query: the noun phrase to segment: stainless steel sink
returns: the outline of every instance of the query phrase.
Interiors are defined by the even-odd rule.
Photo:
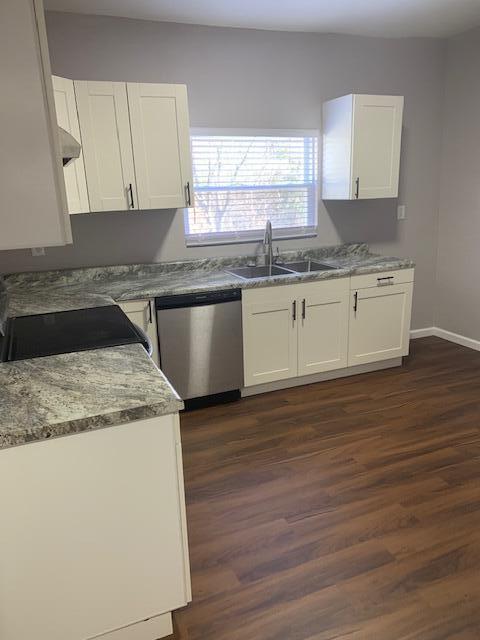
[[[249,279],[275,276],[282,275],[292,275],[293,271],[291,269],[280,267],[276,265],[269,266],[267,265],[261,265],[259,266],[249,266],[227,269],[227,273],[243,279]]]
[[[321,271],[334,270],[338,268],[327,264],[326,264],[312,260],[303,260],[305,261],[300,261],[288,263],[285,263],[285,267],[295,272],[300,273],[317,271]]]

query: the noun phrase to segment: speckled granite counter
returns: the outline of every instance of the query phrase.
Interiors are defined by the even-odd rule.
[[[125,423],[132,421],[176,412],[183,408],[183,404],[167,380],[148,357],[142,347],[138,344],[0,364],[0,449],[54,437],[82,432]]]
[[[319,259],[337,268],[329,271],[295,274],[245,280],[226,273],[228,267],[248,264],[263,259],[248,257],[208,259],[169,263],[90,268],[73,270],[43,272],[9,275],[6,279],[9,295],[8,312],[10,316],[26,315],[93,306],[112,303],[112,298],[116,301],[122,301],[156,297],[156,296],[234,288],[253,288],[285,284],[301,281],[308,281],[347,277],[354,274],[362,274],[413,267],[414,263],[407,259],[388,257],[370,253],[367,244],[348,244],[305,251],[285,252],[280,257],[285,262],[308,258]]]

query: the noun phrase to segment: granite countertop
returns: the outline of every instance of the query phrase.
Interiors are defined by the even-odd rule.
[[[184,405],[163,374],[154,364],[139,344],[0,364],[0,449],[7,447],[119,424],[135,420],[179,411]],[[308,250],[285,252],[279,258],[284,262],[313,258],[334,266],[335,270],[243,280],[227,273],[229,267],[261,262],[262,257],[217,258],[167,263],[90,268],[60,271],[11,274],[0,280],[0,332],[7,317],[11,317],[110,305],[122,301],[151,298],[164,295],[238,288],[244,289],[329,279],[413,267],[414,263],[407,259],[386,257],[371,253],[366,244],[349,244]]]
[[[173,413],[183,408],[183,403],[164,376],[146,354],[142,346],[136,344],[5,363],[0,364],[0,396],[2,409],[0,413],[0,449],[56,437],[117,425],[136,420]]]
[[[333,270],[243,280],[226,272],[229,267],[246,265],[262,259],[249,257],[205,259],[181,262],[90,268],[65,271],[54,271],[9,275],[6,279],[9,296],[8,313],[9,317],[97,306],[130,300],[151,298],[164,295],[201,292],[236,288],[245,289],[345,277],[352,275],[394,270],[413,267],[414,263],[409,259],[386,257],[371,253],[366,244],[348,244],[310,250],[283,253],[280,258],[285,262],[310,258],[319,260],[337,268]]]

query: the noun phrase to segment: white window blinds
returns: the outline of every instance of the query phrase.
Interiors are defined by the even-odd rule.
[[[279,131],[230,133],[210,131],[206,132],[195,132],[191,137],[195,200],[195,207],[185,211],[185,230],[187,244],[209,244],[261,240],[267,219],[272,222],[274,238],[301,237],[315,234],[317,222],[317,179],[318,173],[317,144],[318,136],[316,132],[306,131],[285,132]]]

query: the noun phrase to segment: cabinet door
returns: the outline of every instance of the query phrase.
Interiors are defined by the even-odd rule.
[[[347,367],[349,278],[325,282],[313,283],[309,285],[300,285],[299,293],[301,296],[298,301],[299,315],[298,344],[298,375],[306,375]]]
[[[153,300],[142,300],[138,301],[127,301],[119,304],[120,307],[134,324],[138,326],[147,334],[151,341],[153,349],[152,358],[156,365],[160,367],[158,348],[158,342],[156,318]]]
[[[355,95],[353,110],[353,143],[352,166],[352,197],[361,199],[397,197],[398,192],[401,134],[403,107],[403,96]]]
[[[63,78],[56,76],[52,76],[57,120],[58,124],[65,130],[71,134],[77,141],[81,141],[73,80]],[[64,174],[68,208],[69,214],[85,213],[90,211],[87,192],[87,188],[85,170],[82,151],[79,158],[73,161],[63,169]]]
[[[297,376],[297,329],[298,305],[292,292],[281,292],[282,287],[270,290],[244,291],[242,302],[244,366],[245,387],[293,377]],[[263,293],[264,301],[262,297],[258,293]]]
[[[187,94],[185,85],[127,83],[127,85],[139,202],[140,209],[159,209],[184,207],[193,205],[192,178]]]
[[[351,296],[349,335],[349,355],[348,362],[349,366],[374,362],[407,355],[409,347],[409,336],[412,302],[413,282],[404,284],[380,286],[352,291]]]
[[[0,138],[0,182],[1,206],[0,249],[12,249],[64,245],[72,241],[70,223],[67,210],[58,132],[56,118],[43,7],[41,0],[1,0],[0,5],[0,77],[2,96],[0,100],[0,119],[2,123]]]
[[[118,211],[138,208],[138,204],[130,129],[126,84],[118,82],[98,82],[74,81],[82,142],[91,211]]]

